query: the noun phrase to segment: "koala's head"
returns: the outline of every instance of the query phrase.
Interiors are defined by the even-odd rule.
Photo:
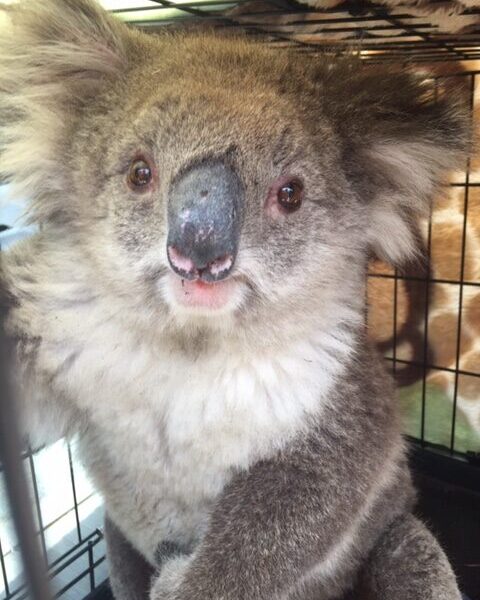
[[[365,67],[353,60],[333,61],[325,56],[307,57],[238,39],[183,33],[152,36],[127,28],[89,0],[44,0],[21,2],[12,9],[12,27],[0,42],[0,172],[32,199],[31,214],[61,244],[78,247],[79,258],[92,264],[92,279],[121,297],[135,298],[152,314],[170,315],[172,322],[219,323],[231,317],[236,323],[289,317],[293,322],[330,306],[361,303],[366,263],[372,251],[396,264],[414,252],[413,222],[426,212],[448,169],[461,165],[468,138],[468,112],[457,95],[402,69]]]

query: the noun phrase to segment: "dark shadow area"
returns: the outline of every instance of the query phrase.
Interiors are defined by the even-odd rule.
[[[441,543],[449,558],[457,575],[461,589],[472,600],[480,600],[480,469],[478,465],[418,448],[412,454],[412,464],[416,485],[419,492],[418,513]]]

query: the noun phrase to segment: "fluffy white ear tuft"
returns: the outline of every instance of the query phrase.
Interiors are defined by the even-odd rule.
[[[428,216],[433,200],[442,193],[446,180],[453,169],[465,167],[470,141],[470,116],[465,97],[450,88],[434,98],[425,94],[424,84],[416,81],[415,76],[410,76],[408,90],[398,91],[400,106],[393,105],[384,109],[373,135],[368,137],[368,142],[363,150],[363,156],[368,165],[367,169],[370,173],[370,227],[369,234],[372,246],[381,258],[397,265],[412,257],[418,251],[416,234],[418,218]],[[405,93],[410,93],[411,98],[405,97]]]
[[[115,19],[92,0],[47,0],[35,1],[21,0],[17,3],[0,8],[7,14],[9,25],[3,28],[0,40],[0,175],[17,187],[15,193],[32,198],[33,221],[53,220],[62,213],[64,183],[59,166],[63,151],[62,143],[80,111],[108,82],[121,77],[127,63],[126,43],[129,33],[127,27]]]
[[[374,208],[371,217],[369,235],[372,247],[377,257],[394,265],[398,265],[410,258],[415,257],[419,250],[417,242],[414,233],[415,225],[406,215],[381,205]]]
[[[381,141],[368,152],[368,157],[381,173],[380,184],[373,198],[371,209],[370,230],[371,244],[377,255],[391,264],[398,265],[411,258],[419,251],[414,232],[419,218],[428,216],[431,204],[436,195],[442,193],[442,188],[446,178],[453,168],[460,165],[465,156],[456,149],[453,150],[440,144],[417,141],[396,143]]]

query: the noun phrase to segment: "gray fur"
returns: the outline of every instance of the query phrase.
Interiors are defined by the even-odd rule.
[[[361,598],[381,598],[385,600],[409,600],[413,598],[421,598],[425,600],[461,600],[451,568],[446,557],[431,533],[410,514],[394,522],[384,535],[370,557],[369,562],[362,576],[360,586],[363,591]]]
[[[152,578],[154,574],[154,570],[150,564],[134,549],[115,524],[106,516],[104,532],[107,544],[110,576],[110,585],[116,600],[145,600],[148,596]]]
[[[442,552],[423,526],[408,517],[414,501],[392,383],[365,338],[364,311],[366,265],[372,249],[395,263],[415,253],[415,219],[426,213],[448,170],[461,165],[468,142],[468,117],[462,98],[439,89],[436,104],[424,82],[408,70],[361,67],[356,61],[306,60],[288,52],[276,52],[240,39],[222,39],[209,34],[166,34],[156,37],[132,31],[103,12],[92,0],[22,1],[11,9],[13,29],[0,39],[0,113],[12,116],[0,125],[0,173],[32,199],[30,218],[43,225],[41,232],[4,255],[2,282],[7,291],[5,329],[17,343],[16,373],[25,429],[36,441],[77,434],[85,464],[104,497],[110,521],[107,532],[114,589],[118,599],[145,596],[146,563],[159,572],[148,597],[153,600],[334,600],[361,581],[373,600],[402,600],[405,588],[411,600],[456,596],[455,580]],[[182,307],[166,251],[172,184],[185,170],[212,160],[226,161],[241,182],[245,198],[229,303],[216,313]],[[293,176],[304,183],[302,208],[287,216],[276,206],[274,182]],[[140,154],[153,162],[153,185],[139,195],[126,184],[129,165]],[[428,557],[427,572],[406,567]],[[166,560],[166,550],[189,549]],[[406,554],[398,565],[398,543]]]

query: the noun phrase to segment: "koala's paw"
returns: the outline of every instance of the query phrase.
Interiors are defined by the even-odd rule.
[[[186,573],[193,559],[193,555],[182,555],[166,561],[152,586],[150,594],[150,600],[181,600],[179,593],[180,587],[184,579]]]

